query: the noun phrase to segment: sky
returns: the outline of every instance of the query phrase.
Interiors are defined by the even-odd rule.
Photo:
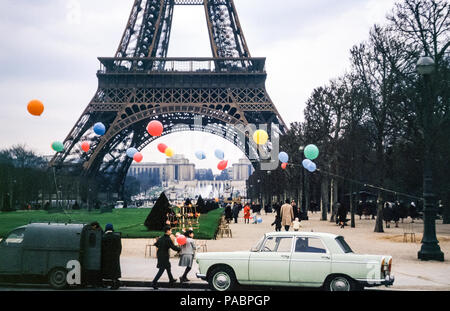
[[[92,98],[97,88],[96,72],[99,67],[97,57],[110,57],[114,55],[128,19],[134,0],[1,0],[0,5],[0,32],[2,36],[0,43],[0,149],[10,147],[15,144],[24,144],[39,154],[52,155],[51,142],[64,140]],[[371,26],[376,23],[385,23],[385,17],[393,8],[395,0],[234,0],[245,36],[252,57],[266,57],[267,91],[286,124],[302,120],[306,101],[314,89],[343,74],[350,67],[349,52],[352,46],[366,40]],[[199,168],[212,168],[216,174],[218,161],[214,156],[214,149],[222,149],[231,164],[244,156],[242,152],[228,141],[210,134],[195,132],[184,132],[169,135],[155,141],[143,150],[144,162],[164,162],[166,157],[157,151],[156,145],[162,142],[174,149],[175,153],[184,155]],[[212,57],[204,12],[202,6],[177,6],[174,12],[168,57]],[[26,110],[27,103],[34,98],[41,100],[46,107],[41,117],[30,116]],[[206,153],[207,159],[200,161],[193,154],[200,149]]]

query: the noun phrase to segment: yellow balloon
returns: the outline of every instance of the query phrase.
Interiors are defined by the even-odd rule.
[[[166,156],[171,157],[175,154],[174,153],[173,149],[169,148],[166,148],[165,152]]]
[[[262,130],[256,130],[253,135],[253,139],[256,144],[261,145],[265,145],[268,140],[268,134],[266,131]]]

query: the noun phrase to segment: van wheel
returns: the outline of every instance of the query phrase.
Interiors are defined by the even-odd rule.
[[[335,275],[328,278],[324,285],[324,289],[327,291],[352,291],[357,289],[357,287],[354,281],[348,277],[343,275]]]
[[[237,283],[235,275],[233,270],[226,266],[220,266],[213,269],[209,275],[208,282],[211,289],[217,291],[229,291],[235,288]]]
[[[55,268],[53,269],[52,269],[48,276],[48,282],[52,288],[57,289],[63,289],[67,287],[67,278],[66,280],[67,274],[67,270],[63,268]]]

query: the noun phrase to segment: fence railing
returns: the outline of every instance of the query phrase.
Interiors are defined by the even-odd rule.
[[[99,58],[100,62],[100,73],[149,73],[153,72],[168,73],[255,73],[265,73],[265,58]]]

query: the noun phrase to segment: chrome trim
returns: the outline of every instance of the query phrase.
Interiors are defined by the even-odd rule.
[[[206,280],[206,275],[205,274],[197,273],[196,274],[197,278],[199,278],[203,280]]]
[[[396,278],[392,275],[388,275],[383,279],[355,279],[359,282],[363,283],[367,287],[384,285],[386,286],[390,286],[394,283],[395,279]]]

